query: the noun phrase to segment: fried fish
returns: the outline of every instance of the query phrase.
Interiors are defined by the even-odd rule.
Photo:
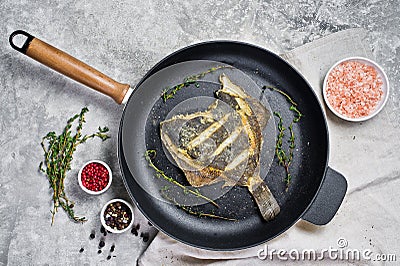
[[[217,98],[206,110],[189,114],[179,114],[160,123],[161,140],[177,165],[184,173],[189,183],[195,187],[199,187],[223,181],[225,186],[245,186],[253,196],[264,219],[268,221],[274,218],[280,211],[279,205],[267,186],[260,176],[260,156],[263,139],[262,132],[270,117],[268,110],[258,101],[245,93],[243,89],[230,81],[226,75],[222,74],[219,78],[222,86],[215,94]]]

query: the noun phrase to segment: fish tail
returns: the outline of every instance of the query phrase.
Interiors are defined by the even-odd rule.
[[[270,190],[263,180],[260,178],[255,178],[256,182],[250,182],[254,184],[249,184],[248,188],[250,192],[253,196],[257,204],[263,218],[267,221],[274,219],[275,216],[280,212],[280,208],[276,200],[272,194]]]

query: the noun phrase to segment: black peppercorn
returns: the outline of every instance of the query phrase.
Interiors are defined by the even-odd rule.
[[[138,232],[136,228],[132,228],[131,233],[135,235],[136,236],[138,236]]]
[[[84,250],[84,249],[83,246],[79,251],[81,254]]]
[[[125,204],[117,201],[118,202],[110,203],[106,208],[104,214],[104,220],[106,225],[115,230],[122,230],[126,228],[130,225],[132,218],[132,212],[130,208]]]
[[[146,233],[141,233],[140,237],[142,237],[144,242],[147,242],[149,239],[149,235],[146,231]]]

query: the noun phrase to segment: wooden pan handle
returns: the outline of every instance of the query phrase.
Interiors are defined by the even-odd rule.
[[[24,31],[20,30],[17,30],[10,35],[9,41],[11,46],[16,50],[24,54],[62,74],[95,90],[111,97],[120,105],[123,101],[125,96],[130,89],[130,85],[117,82],[106,75],[64,52],[46,43]],[[18,35],[22,35],[26,38],[24,44],[19,47],[14,43],[14,38]]]

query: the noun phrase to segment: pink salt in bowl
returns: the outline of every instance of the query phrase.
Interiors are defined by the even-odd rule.
[[[350,57],[339,61],[330,68],[325,77],[323,84],[323,97],[325,102],[328,107],[334,114],[342,119],[353,122],[358,122],[365,121],[375,116],[382,110],[388,99],[389,93],[389,82],[386,74],[378,64],[369,59],[361,57]]]

